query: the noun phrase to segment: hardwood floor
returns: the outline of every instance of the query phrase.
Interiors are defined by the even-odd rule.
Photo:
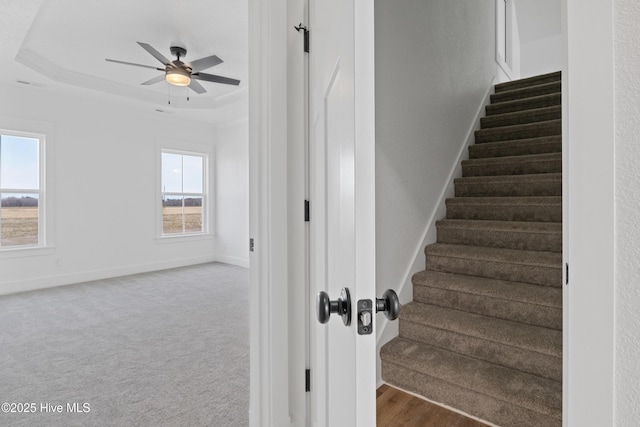
[[[376,401],[377,405],[377,427],[488,427],[484,423],[474,420],[389,386],[385,384],[378,389]]]

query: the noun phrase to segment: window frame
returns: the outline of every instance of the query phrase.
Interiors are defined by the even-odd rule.
[[[212,238],[214,229],[213,202],[214,197],[212,177],[213,173],[213,149],[212,145],[171,140],[164,140],[157,143],[156,192],[157,201],[156,230],[156,243],[163,243],[180,242]],[[183,193],[170,191],[164,192],[162,186],[162,153],[167,153],[190,156],[203,157],[203,193]],[[202,232],[164,233],[163,226],[163,199],[164,195],[173,195],[187,197],[191,195],[203,198],[202,207]]]
[[[52,219],[48,219],[52,212],[51,205],[48,201],[47,182],[51,180],[48,171],[47,166],[49,159],[48,153],[50,144],[47,140],[47,133],[43,132],[12,129],[13,126],[2,126],[0,129],[0,135],[5,136],[34,139],[38,140],[38,190],[26,189],[4,188],[0,179],[0,198],[2,194],[34,194],[38,196],[38,240],[37,244],[3,246],[0,239],[0,252],[3,256],[14,255],[29,255],[38,253],[45,249],[52,247],[52,236],[51,229]],[[2,222],[0,218],[0,234],[2,230]],[[32,126],[37,129],[40,126]]]
[[[496,62],[510,79],[514,79],[513,60],[514,53],[513,42],[513,0],[495,0],[496,34],[496,44],[495,48],[496,54]],[[504,5],[504,16],[501,16],[500,10],[503,3]],[[504,34],[504,40],[501,44],[500,34]],[[504,47],[504,55],[500,54]]]

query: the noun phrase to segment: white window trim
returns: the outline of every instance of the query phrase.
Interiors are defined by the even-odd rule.
[[[156,190],[155,194],[156,200],[156,234],[155,241],[160,244],[169,243],[178,243],[212,239],[215,232],[215,226],[214,203],[215,195],[213,182],[214,170],[214,156],[213,143],[209,144],[182,141],[171,139],[162,139],[157,142],[156,147]],[[203,194],[205,195],[203,205],[203,231],[183,234],[163,234],[162,207],[162,152],[189,155],[204,156],[204,183]]]
[[[32,245],[0,247],[0,259],[35,256],[50,255],[55,252],[54,237],[54,205],[53,200],[54,176],[54,126],[50,123],[16,118],[4,116],[0,116],[0,134],[9,135],[39,139],[39,200],[38,237],[39,241],[38,245]]]
[[[495,38],[496,62],[505,73],[509,79],[514,79],[513,60],[514,53],[513,44],[513,0],[495,0],[495,10],[496,34]],[[500,53],[501,48],[499,34],[504,29],[505,31],[505,59]],[[504,21],[501,20],[499,10],[502,3],[506,4]]]

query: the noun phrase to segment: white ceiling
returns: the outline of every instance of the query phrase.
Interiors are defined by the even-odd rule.
[[[16,85],[18,80],[28,82],[56,92],[75,92],[77,87],[89,94],[119,96],[123,102],[146,103],[150,109],[162,108],[187,119],[216,123],[243,118],[246,114],[248,63],[248,13],[246,0],[1,0],[0,33],[3,50],[12,61],[0,68],[0,83]],[[162,82],[149,86],[140,86],[142,82],[150,79],[163,72],[107,62],[105,58],[161,67],[160,63],[138,45],[138,41],[150,44],[168,58],[173,60],[168,47],[175,45],[186,47],[188,52],[183,61],[187,62],[215,54],[225,62],[202,72],[235,78],[242,81],[239,87],[201,81],[208,93],[200,94]]]

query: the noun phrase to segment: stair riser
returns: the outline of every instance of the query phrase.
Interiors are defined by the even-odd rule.
[[[442,243],[512,249],[515,249],[555,252],[562,252],[562,233],[526,232],[474,229],[438,228],[437,236],[437,242]]]
[[[522,197],[545,196],[562,196],[562,182],[559,180],[539,181],[514,183],[502,183],[498,181],[492,182],[483,182],[479,183],[462,180],[455,180],[455,197]]]
[[[424,286],[418,286],[414,285],[413,292],[414,301],[477,314],[558,330],[562,330],[562,309],[549,307],[515,301],[507,301],[503,299],[471,294]]]
[[[469,159],[490,158],[511,156],[530,155],[552,153],[557,153],[562,151],[562,143],[560,137],[548,137],[543,139],[533,140],[529,143],[524,143],[520,140],[504,142],[492,144],[474,144],[469,147]]]
[[[480,339],[450,331],[416,323],[401,319],[399,324],[400,336],[405,338],[485,361],[497,364],[557,381],[562,381],[562,358],[550,356],[503,344]]]
[[[462,172],[464,177],[475,176],[521,175],[530,174],[557,173],[562,173],[562,158],[555,159],[522,161],[515,161],[500,163],[493,163],[485,164],[478,162],[469,161],[462,164]]]
[[[553,72],[555,73],[550,73],[539,76],[507,82],[502,83],[495,85],[495,92],[497,93],[528,87],[535,86],[543,84],[561,82],[561,72]]]
[[[505,402],[501,400],[455,385],[416,371],[395,363],[384,362],[382,366],[382,378],[390,384],[423,396],[430,400],[454,407],[464,412],[472,414],[482,419],[504,427],[559,427],[563,424],[560,419]]]
[[[561,82],[554,82],[545,84],[527,87],[519,89],[500,92],[490,95],[491,104],[534,97],[548,94],[561,92]]]
[[[490,104],[485,107],[486,116],[491,116],[499,114],[509,113],[522,111],[539,108],[542,108],[561,105],[561,94],[559,93],[544,95],[537,97],[528,98],[521,100],[507,101],[503,103]]]
[[[534,284],[543,286],[562,287],[562,271],[560,266],[556,267],[509,263],[500,261],[469,259],[441,256],[427,253],[426,258],[426,269],[428,270],[475,276]]]
[[[496,142],[505,141],[561,135],[562,129],[561,120],[554,120],[554,121],[503,127],[484,129],[475,131],[475,143],[481,143]]]
[[[536,206],[526,206],[518,205],[497,207],[489,205],[471,205],[467,206],[459,205],[452,205],[447,208],[447,219],[468,219],[487,220],[510,221],[562,222],[562,207],[558,205],[556,206]]]
[[[497,115],[480,118],[481,128],[484,129],[530,123],[561,119],[561,110],[559,106],[540,110],[526,111],[515,113],[510,113],[502,115]]]

